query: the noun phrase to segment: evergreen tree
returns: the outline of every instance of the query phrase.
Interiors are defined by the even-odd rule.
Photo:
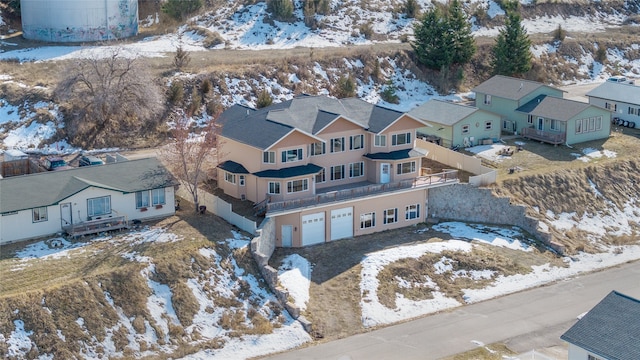
[[[414,26],[415,41],[411,44],[420,62],[432,70],[449,72],[451,68],[466,64],[470,61],[476,50],[475,40],[472,35],[470,25],[459,0],[453,0],[444,12],[440,7],[435,6],[425,14],[421,21]]]
[[[451,40],[453,49],[453,65],[463,65],[469,62],[475,53],[476,49],[475,41],[472,35],[470,22],[463,11],[459,0],[452,0],[448,9],[448,29],[452,38]]]
[[[271,12],[275,19],[282,21],[286,21],[292,19],[293,15],[294,6],[292,0],[270,0],[268,4],[268,10]]]
[[[273,100],[270,93],[267,89],[263,89],[258,95],[256,106],[258,109],[270,106],[272,104]]]
[[[415,39],[411,44],[420,63],[424,64],[427,68],[439,71],[444,67],[448,67],[452,64],[453,54],[452,49],[450,45],[452,36],[448,29],[448,22],[439,7],[435,6],[424,15],[421,21],[414,24],[414,33]]]
[[[316,15],[315,2],[312,0],[306,0],[304,3],[303,8],[303,12],[305,25],[306,25],[313,28],[315,25],[315,13]]]
[[[492,63],[493,73],[500,75],[513,76],[523,74],[530,70],[532,65],[531,42],[524,28],[521,24],[521,19],[519,14],[515,12],[509,12],[506,19],[504,28],[500,30],[498,37],[492,51],[493,56]]]
[[[417,0],[406,0],[404,4],[404,12],[407,18],[414,18],[418,15],[420,8],[420,6],[417,2]]]
[[[203,4],[201,0],[167,0],[162,6],[162,11],[177,20],[183,19],[186,15],[191,14],[195,12],[201,8]]]

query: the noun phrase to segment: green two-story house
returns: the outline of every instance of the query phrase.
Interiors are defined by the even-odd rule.
[[[477,108],[495,113],[501,116],[501,131],[519,134],[525,137],[553,144],[572,144],[609,137],[611,128],[611,111],[586,103],[570,100],[563,98],[563,90],[537,82],[497,75],[472,89],[476,94],[475,103]]]

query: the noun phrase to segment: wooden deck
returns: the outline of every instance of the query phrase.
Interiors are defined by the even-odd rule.
[[[128,228],[129,226],[126,216],[115,217],[97,220],[87,221],[63,227],[63,230],[70,236],[75,237],[90,234],[94,234],[109,231],[113,231]]]
[[[562,132],[563,133],[552,132],[537,130],[534,128],[522,128],[521,133],[522,137],[548,143],[555,145],[563,144],[566,140],[566,133]]]

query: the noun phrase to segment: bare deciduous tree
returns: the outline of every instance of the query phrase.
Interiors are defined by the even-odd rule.
[[[71,144],[87,148],[129,145],[131,140],[158,124],[159,116],[164,109],[162,92],[137,56],[125,56],[123,48],[113,48],[109,56],[102,58],[95,56],[89,59],[79,59],[66,69],[61,81],[55,90],[55,96],[62,102],[65,115],[65,132]]]
[[[199,211],[199,196],[198,187],[205,179],[206,175],[206,171],[205,167],[208,162],[214,160],[214,150],[217,144],[217,135],[220,129],[219,125],[215,122],[216,117],[212,117],[203,128],[200,129],[200,134],[192,133],[191,118],[180,109],[174,111],[172,115],[173,119],[171,132],[172,138],[171,143],[164,147],[162,151],[163,157],[168,167],[187,189],[192,196],[195,207],[195,212]]]

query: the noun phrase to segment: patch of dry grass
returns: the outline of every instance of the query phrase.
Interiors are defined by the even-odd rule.
[[[477,349],[472,350],[442,359],[443,360],[500,360],[511,357],[517,354],[511,350],[504,344],[497,343],[495,344],[491,344],[476,348]]]

